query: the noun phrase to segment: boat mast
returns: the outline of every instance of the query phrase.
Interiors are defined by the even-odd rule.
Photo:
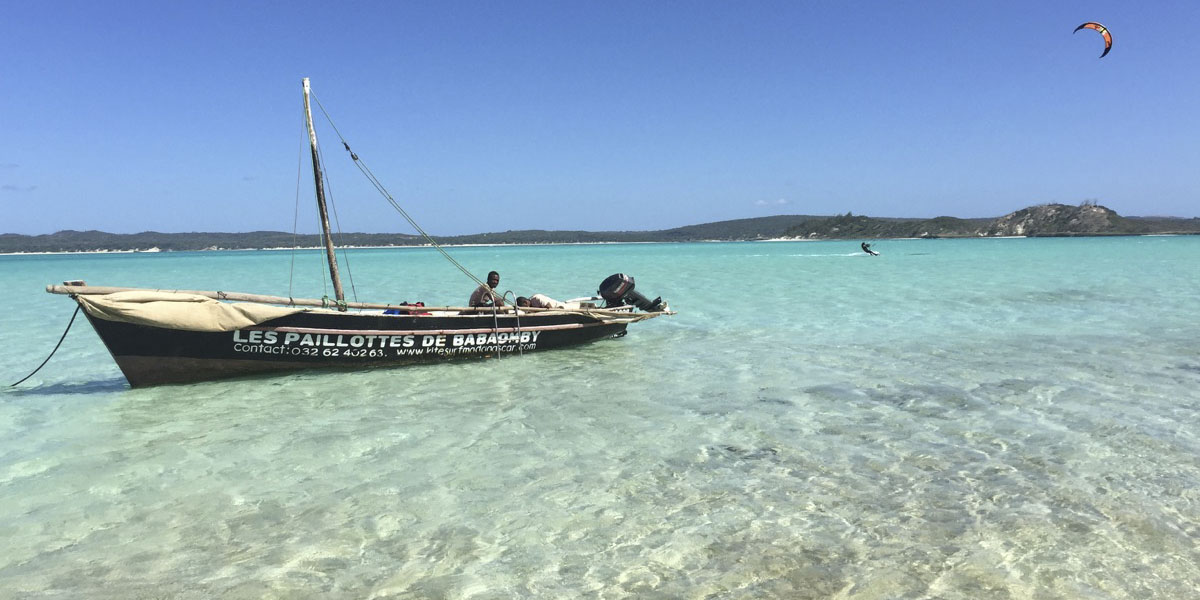
[[[307,127],[309,136],[317,202],[319,211],[328,263],[336,300],[339,304],[338,310],[345,311],[344,294],[339,273],[330,227],[324,192],[316,135],[313,124],[310,105],[310,84],[308,78],[303,78],[304,106]]]

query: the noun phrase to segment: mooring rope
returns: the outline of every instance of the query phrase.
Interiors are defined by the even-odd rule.
[[[50,354],[35,370],[25,377],[10,386],[10,387],[14,387],[22,383],[34,375],[43,367],[47,364],[50,359],[56,352],[58,350],[70,329],[77,315],[80,310],[81,306],[77,305],[75,310],[65,330],[60,339]]]

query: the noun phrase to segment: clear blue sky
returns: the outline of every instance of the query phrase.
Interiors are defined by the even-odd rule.
[[[136,232],[292,230],[301,144],[301,78],[307,76],[340,130],[402,205],[432,234],[452,234],[519,229],[644,230],[776,214],[991,217],[1039,203],[1096,201],[1125,215],[1200,216],[1200,2],[1046,1],[792,2],[8,2],[0,27],[0,232],[38,234],[67,229]],[[320,130],[343,231],[411,232],[406,223],[357,175],[329,129]],[[1091,19],[1109,26],[1116,44],[1103,60],[1100,34],[1072,29]],[[310,182],[302,186],[301,231],[313,229]]]

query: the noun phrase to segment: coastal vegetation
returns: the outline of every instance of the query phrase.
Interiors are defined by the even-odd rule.
[[[773,239],[864,239],[1025,236],[1031,237],[1172,234],[1200,234],[1200,218],[1154,217],[1122,217],[1110,209],[1089,202],[1079,206],[1050,204],[1028,207],[998,218],[965,219],[945,216],[928,219],[876,217],[850,214],[829,216],[787,215],[732,220],[651,231],[563,231],[525,230],[433,237],[441,245],[606,243],[716,241],[743,241]],[[67,230],[45,235],[0,234],[0,253],[127,251],[187,251],[311,247],[322,245],[317,235],[266,231],[238,233],[164,233],[152,231],[130,234]],[[336,236],[339,246],[419,246],[427,243],[422,237],[408,234],[347,233]]]
[[[851,214],[814,218],[791,227],[785,232],[784,237],[811,239],[988,237],[1012,236],[1045,237],[1167,234],[1200,234],[1200,218],[1148,217],[1123,217],[1110,209],[1090,202],[1077,206],[1050,204],[1028,207],[998,218],[963,219],[943,216],[931,219],[895,219],[858,216]]]

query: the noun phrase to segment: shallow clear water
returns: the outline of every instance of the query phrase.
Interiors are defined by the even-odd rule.
[[[628,337],[545,354],[366,372],[318,373],[130,390],[90,327],[79,319],[52,361],[26,384],[0,392],[0,588],[6,597],[374,598],[1183,598],[1200,589],[1200,342],[1200,237],[879,241],[873,259],[851,242],[665,244],[452,249],[477,275],[499,269],[502,289],[564,298],[588,294],[611,272],[632,273],[643,293],[668,299],[678,315],[633,325]],[[164,254],[0,257],[0,279],[10,299],[0,319],[0,384],[23,378],[49,353],[74,309],[69,299],[41,292],[46,284],[81,278],[92,284],[288,293],[289,252],[215,252]],[[362,299],[461,305],[474,286],[427,248],[354,251],[349,260]],[[305,251],[296,256],[294,296],[322,296],[320,255]]]

